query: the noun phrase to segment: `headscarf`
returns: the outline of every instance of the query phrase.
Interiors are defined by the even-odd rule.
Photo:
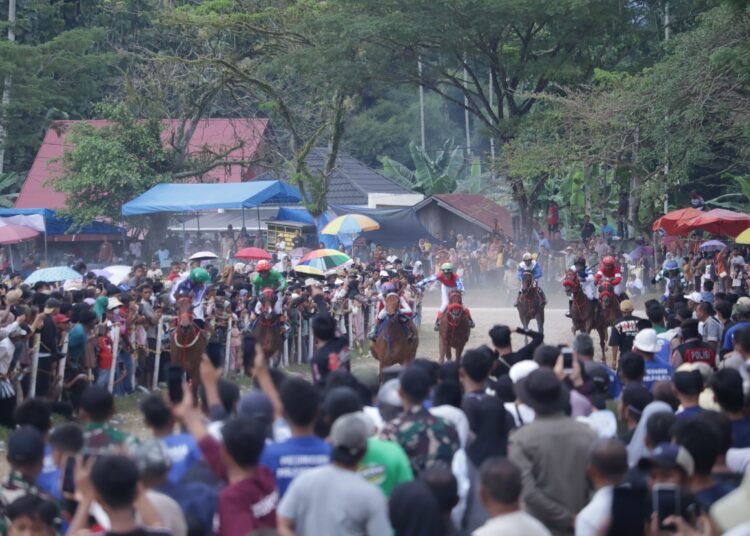
[[[108,297],[103,295],[96,298],[94,305],[94,311],[97,317],[97,320],[101,322],[106,312],[108,304]]]
[[[504,457],[507,452],[508,428],[508,414],[500,400],[495,397],[482,395],[480,400],[476,403],[466,405],[465,410],[475,439],[469,443],[465,450],[474,467],[479,468],[486,459],[497,456]]]
[[[445,523],[441,515],[439,504],[437,499],[426,483],[417,480],[401,484],[394,489],[390,497],[389,506],[389,516],[395,536],[442,536],[446,534]]]
[[[630,442],[627,447],[629,466],[634,467],[641,458],[650,454],[650,450],[646,446],[645,441],[647,434],[647,423],[649,418],[656,413],[665,412],[674,413],[671,407],[666,403],[662,401],[653,401],[645,407]]]

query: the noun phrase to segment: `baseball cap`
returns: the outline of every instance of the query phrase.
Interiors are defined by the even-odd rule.
[[[394,378],[383,383],[378,392],[377,397],[378,403],[396,407],[402,407],[403,403],[399,395],[400,382],[398,378]]]
[[[696,303],[700,303],[702,301],[700,292],[693,292],[684,296],[685,299]]]
[[[358,456],[367,450],[367,442],[372,425],[361,412],[342,414],[334,423],[331,430],[329,440],[334,449],[340,450],[345,452],[352,456]]]
[[[261,391],[254,391],[247,394],[240,399],[237,408],[237,414],[241,416],[252,418],[257,418],[267,423],[272,423],[274,412],[272,403],[266,394]]]
[[[59,308],[61,304],[60,301],[54,298],[50,298],[46,300],[44,307],[44,314],[50,314],[54,312],[54,310]]]
[[[682,371],[678,371],[674,373],[673,383],[676,391],[684,395],[699,395],[703,390],[704,384],[701,372],[697,370]]]
[[[734,307],[734,312],[744,314],[750,313],[750,297],[740,297],[737,301]]]
[[[7,458],[10,463],[19,464],[25,464],[35,462],[43,459],[45,446],[44,439],[40,432],[30,426],[24,426],[17,429],[11,433],[8,439],[8,443]]]
[[[669,443],[661,443],[647,456],[640,459],[638,463],[638,468],[642,470],[647,471],[654,467],[667,468],[677,468],[683,471],[687,476],[691,476],[694,471],[694,461],[692,456],[684,447]]]
[[[140,473],[166,473],[172,467],[172,461],[166,448],[160,440],[155,439],[152,439],[141,442],[134,446],[131,453]]]
[[[515,364],[510,368],[509,372],[509,376],[513,384],[514,384],[526,377],[535,370],[539,368],[539,364],[535,361],[531,360],[524,360]]]
[[[114,297],[110,297],[108,300],[107,309],[109,310],[117,308],[122,306],[123,304],[118,298]]]
[[[624,313],[632,313],[634,310],[634,306],[631,300],[623,300],[620,304],[620,310]]]
[[[69,322],[70,320],[68,316],[60,313],[59,313],[57,314],[56,314],[52,317],[55,324],[61,324]]]

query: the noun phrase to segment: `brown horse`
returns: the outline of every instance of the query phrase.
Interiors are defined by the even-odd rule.
[[[611,282],[607,280],[603,280],[598,286],[599,302],[599,314],[603,319],[607,326],[612,326],[615,321],[621,316],[620,305],[619,300],[614,287]]]
[[[271,289],[265,289],[259,299],[261,300],[261,313],[258,317],[253,332],[253,336],[258,344],[260,344],[270,364],[275,367],[280,363],[283,346],[283,324],[280,316],[274,313],[274,308],[276,297],[274,293]]]
[[[384,368],[397,364],[406,365],[415,358],[419,342],[418,332],[411,318],[406,319],[399,313],[400,297],[394,294],[389,294],[385,300],[387,316],[382,322],[386,323],[380,329],[375,341],[371,343],[370,350],[374,358],[379,361],[380,377],[382,381],[382,372]]]
[[[442,363],[446,358],[450,361],[452,358],[452,349],[455,349],[455,355],[457,362],[460,362],[464,348],[469,338],[471,329],[468,315],[465,310],[462,301],[461,292],[457,290],[452,290],[449,295],[449,305],[440,320],[439,327],[439,362]]]
[[[581,332],[588,334],[592,329],[597,331],[599,335],[600,345],[602,352],[603,359],[607,359],[605,351],[607,335],[607,325],[603,320],[603,316],[598,314],[598,307],[597,303],[591,300],[586,296],[578,276],[574,270],[568,269],[562,284],[572,300],[571,307],[572,330],[574,334]]]
[[[519,294],[516,307],[518,311],[521,323],[524,329],[527,329],[531,320],[535,319],[537,324],[537,328],[540,333],[543,333],[544,319],[544,308],[543,299],[539,290],[533,283],[533,276],[531,272],[525,271],[522,277],[522,285],[520,294]]]
[[[180,367],[187,375],[191,382],[194,398],[197,402],[200,382],[200,363],[206,348],[207,338],[204,329],[194,320],[192,298],[186,297],[177,300],[176,306],[178,314],[170,334],[170,365]]]

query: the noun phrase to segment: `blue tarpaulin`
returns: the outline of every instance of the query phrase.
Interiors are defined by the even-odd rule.
[[[57,216],[53,210],[42,208],[37,209],[35,208],[17,209],[13,208],[2,208],[0,211],[0,217],[8,216],[29,215],[41,215],[45,218],[46,234],[52,236],[62,235],[67,234],[73,222],[69,219]],[[76,230],[70,234],[85,235],[121,235],[127,231],[123,228],[109,223],[95,221]]]
[[[168,212],[191,212],[203,210],[252,208],[266,204],[295,204],[300,202],[301,198],[297,189],[281,181],[257,181],[241,183],[195,184],[159,184],[122,206],[122,216],[130,216]]]
[[[344,244],[346,246],[350,246],[352,241],[350,237],[338,237],[334,235],[324,235],[320,233],[320,230],[337,216],[329,210],[321,215],[316,226],[318,234],[319,241],[323,243],[326,248],[337,249],[340,244]],[[290,221],[304,223],[315,224],[314,219],[305,208],[298,208],[280,207],[276,219],[282,221]]]

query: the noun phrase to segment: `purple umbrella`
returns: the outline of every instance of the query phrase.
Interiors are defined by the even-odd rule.
[[[629,255],[632,261],[637,263],[642,257],[649,256],[653,255],[653,248],[649,246],[639,245],[635,249],[631,251]]]
[[[718,240],[709,240],[699,245],[699,249],[703,251],[718,251],[724,249],[726,246],[726,244]]]

